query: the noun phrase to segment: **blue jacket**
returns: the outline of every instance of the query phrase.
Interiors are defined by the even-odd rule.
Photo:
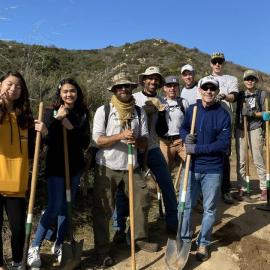
[[[197,100],[197,104],[198,108],[195,126],[196,142],[195,153],[192,157],[192,161],[190,169],[191,171],[199,173],[223,173],[223,160],[224,154],[228,151],[231,138],[231,122],[229,113],[218,103],[216,103],[209,107],[203,108],[201,100]],[[180,136],[184,142],[186,135],[190,133],[193,108],[196,104],[192,104],[188,109],[183,122],[180,128]]]

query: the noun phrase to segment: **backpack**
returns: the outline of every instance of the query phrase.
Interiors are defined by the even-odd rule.
[[[90,169],[95,167],[95,161],[96,155],[99,150],[100,149],[96,146],[90,146],[88,150],[90,155],[90,165],[89,167]],[[110,104],[108,103],[104,105],[105,119],[105,131],[107,128],[109,115],[110,113]],[[135,109],[137,113],[139,122],[139,126],[141,127],[141,108],[139,106],[135,105]]]

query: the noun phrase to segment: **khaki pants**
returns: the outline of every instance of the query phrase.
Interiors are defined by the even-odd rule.
[[[108,254],[110,250],[110,234],[109,232],[110,222],[115,204],[115,196],[118,184],[123,181],[124,183],[124,189],[127,196],[128,196],[128,171],[112,170],[104,166],[96,165],[95,171],[93,211],[93,223],[95,243],[95,247],[98,254]],[[148,214],[150,207],[150,199],[146,185],[146,184],[139,170],[140,169],[134,169],[134,208],[135,230],[135,240],[148,238]]]
[[[170,169],[170,171],[173,167],[175,160],[176,155],[178,155],[182,161],[185,161],[186,157],[186,153],[184,145],[181,139],[177,139],[173,140],[160,138],[160,148]]]
[[[252,130],[248,132],[248,140],[249,148],[251,151],[252,157],[259,177],[260,183],[260,190],[266,190],[266,174],[264,161],[263,156],[263,143],[262,128],[257,128],[259,129]],[[244,130],[236,129],[235,141],[236,143],[237,165],[237,184],[239,189],[246,186],[245,175],[246,174],[245,161],[246,156],[245,149],[245,145]]]

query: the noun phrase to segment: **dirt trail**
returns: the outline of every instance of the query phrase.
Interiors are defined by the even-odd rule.
[[[218,216],[213,235],[213,243],[211,249],[211,258],[207,261],[203,263],[197,262],[195,258],[195,245],[193,245],[185,270],[257,270],[270,270],[270,212],[259,211],[255,207],[260,204],[259,200],[258,180],[251,180],[253,192],[252,199],[255,201],[251,203],[241,202],[237,202],[233,205],[227,205],[220,201]],[[157,201],[153,201],[150,216],[150,239],[159,243],[162,248],[158,253],[150,254],[142,251],[136,252],[137,269],[143,270],[166,269],[164,258],[166,246],[167,236],[165,232],[165,222],[156,218],[158,211]],[[91,195],[87,198],[79,201],[76,208],[77,215],[75,219],[77,225],[76,234],[77,238],[84,238],[84,247],[82,265],[82,269],[95,269],[95,264],[93,246],[93,234],[91,224],[92,219],[89,208],[91,204]],[[123,270],[130,269],[129,247],[125,245],[113,245],[112,248],[114,256],[117,262],[111,269]],[[42,246],[42,258],[44,265],[43,269],[58,269],[53,266],[54,261],[50,252],[51,243],[47,242]],[[5,257],[10,259],[10,253],[9,232],[5,227],[3,236]],[[194,225],[196,226],[194,242],[200,227],[195,225],[200,224],[201,214],[194,212]],[[255,169],[251,165],[251,179],[256,179]],[[235,179],[235,163],[232,159],[232,178]],[[231,182],[234,187],[236,186],[235,180]],[[35,226],[38,219],[35,219]],[[34,226],[33,232],[36,230]]]

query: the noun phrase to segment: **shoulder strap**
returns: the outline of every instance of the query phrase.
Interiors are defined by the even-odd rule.
[[[137,105],[135,105],[135,107],[138,117],[139,122],[139,126],[141,126],[141,108]]]
[[[110,112],[110,104],[108,103],[104,105],[105,119],[105,131],[107,128],[108,120]]]
[[[178,105],[179,106],[181,111],[182,111],[183,114],[185,114],[185,109],[183,105],[183,99],[181,97],[177,97],[177,101]]]

